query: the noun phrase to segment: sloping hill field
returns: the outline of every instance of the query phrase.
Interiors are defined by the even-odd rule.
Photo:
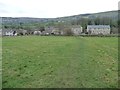
[[[3,72],[2,80],[3,88],[55,88],[53,87],[60,88],[114,88],[118,86],[118,38],[116,37],[83,37],[51,36],[24,36],[22,37],[3,37],[3,43],[2,41],[3,49],[2,53],[3,55],[2,60],[3,68],[2,66]]]

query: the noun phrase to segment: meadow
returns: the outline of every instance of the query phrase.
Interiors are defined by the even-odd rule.
[[[2,76],[3,81],[2,82],[2,87],[5,88],[114,88],[118,87],[118,38],[116,37],[96,37],[64,36],[22,36],[18,37],[3,37],[2,40]]]

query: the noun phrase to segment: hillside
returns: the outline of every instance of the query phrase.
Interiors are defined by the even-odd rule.
[[[14,17],[2,17],[2,20],[3,24],[7,24],[14,23],[16,24],[19,23],[17,24],[22,23],[40,23],[53,21],[58,22],[63,21],[68,22],[66,21],[76,20],[82,18],[87,18],[91,19],[98,18],[108,17],[112,19],[113,20],[117,20],[118,18],[118,11],[117,10],[115,11],[102,12],[98,13],[86,14],[82,14],[71,16],[62,17],[54,18],[36,18],[24,17],[20,17],[14,18],[16,17],[12,18]]]
[[[82,14],[71,16],[56,18],[59,20],[67,20],[67,21],[80,19],[81,18],[90,18],[88,19],[101,18],[108,17],[112,19],[113,20],[117,20],[118,18],[118,11],[117,10],[115,11],[102,12],[98,13],[86,14]]]
[[[47,18],[37,18],[23,17],[2,17],[2,20],[3,24],[8,24],[13,23],[17,24],[22,23],[36,23],[43,22],[47,22],[53,19]]]

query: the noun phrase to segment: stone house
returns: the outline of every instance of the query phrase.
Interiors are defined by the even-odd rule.
[[[51,35],[52,31],[53,29],[54,31],[54,27],[45,27],[45,31],[42,32],[42,35]]]
[[[74,34],[72,35],[80,35],[82,32],[82,27],[79,25],[75,25],[71,26],[66,27],[68,26],[64,27],[66,28],[61,29],[57,27],[49,26],[51,27],[45,27],[45,31],[40,32],[43,34],[41,35],[66,35],[66,33],[65,29],[68,28],[69,29],[70,27],[70,31]]]
[[[111,34],[110,33],[110,25],[89,25],[88,24],[87,29],[88,34],[95,35],[102,35],[100,34],[105,35]]]
[[[83,31],[82,32],[82,27],[79,25],[73,25],[75,26],[71,26],[71,30],[74,36],[75,35],[80,35]]]
[[[59,29],[60,28],[54,28],[51,33],[53,35],[60,35],[61,33]]]

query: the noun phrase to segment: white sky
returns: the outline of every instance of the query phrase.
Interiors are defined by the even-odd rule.
[[[66,16],[81,14],[90,13],[94,13],[107,11],[118,10],[118,4],[119,0],[0,0],[0,16],[5,17],[31,17],[48,18],[52,18]]]

